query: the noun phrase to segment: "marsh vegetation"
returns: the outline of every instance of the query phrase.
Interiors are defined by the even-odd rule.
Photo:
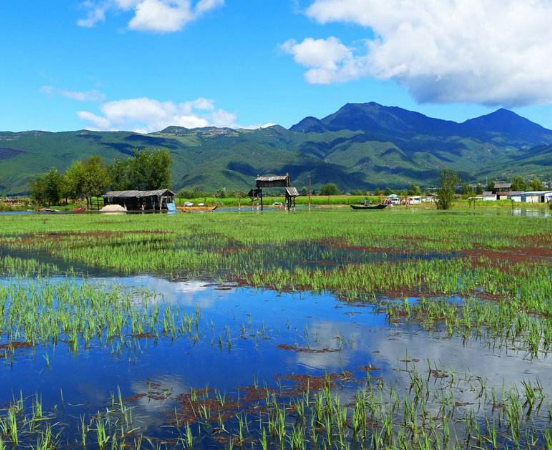
[[[269,449],[344,448],[551,448],[552,388],[549,379],[552,345],[552,223],[548,218],[516,217],[506,211],[481,209],[444,211],[409,210],[364,214],[347,211],[247,214],[5,216],[0,218],[0,369],[1,373],[0,448],[254,448]]]

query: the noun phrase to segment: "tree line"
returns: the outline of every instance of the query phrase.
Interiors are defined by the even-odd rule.
[[[88,159],[75,161],[63,174],[54,167],[48,172],[33,179],[30,184],[30,194],[32,199],[40,204],[57,205],[63,200],[67,203],[69,199],[76,200],[86,199],[87,207],[91,207],[91,199],[104,193],[108,190],[152,190],[170,188],[171,182],[171,158],[168,150],[161,149],[157,150],[144,149],[134,151],[133,156],[125,159],[115,159],[112,164],[107,164],[100,156],[92,156]]]

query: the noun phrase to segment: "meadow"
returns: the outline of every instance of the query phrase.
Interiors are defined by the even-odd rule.
[[[396,208],[380,211],[324,210],[116,215],[78,214],[0,216],[0,371],[3,386],[0,397],[0,448],[249,448],[273,449],[358,448],[399,449],[468,448],[552,448],[552,385],[549,380],[552,346],[552,222],[542,214],[502,207],[440,211],[421,208]]]

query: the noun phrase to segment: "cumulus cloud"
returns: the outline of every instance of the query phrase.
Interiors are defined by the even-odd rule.
[[[327,84],[344,81],[348,81],[357,77],[352,74],[349,66],[357,64],[358,58],[354,56],[353,51],[342,43],[340,40],[332,36],[327,39],[318,39],[308,38],[299,43],[292,39],[285,42],[280,47],[283,51],[292,55],[297,63],[310,69],[305,73],[305,77],[308,82],[314,84]]]
[[[370,39],[357,46],[346,46],[334,37],[323,40],[307,39],[301,42],[289,41],[282,46],[300,64],[308,68],[305,76],[309,83],[329,83],[344,82],[364,77],[373,77],[383,80],[394,80],[406,87],[419,102],[456,102],[477,103],[491,106],[500,105],[509,107],[552,103],[552,66],[548,63],[552,53],[552,2],[548,0],[413,0],[315,0],[306,11],[307,15],[319,23],[344,22],[360,25],[370,30]]]
[[[170,101],[162,101],[144,97],[140,98],[126,99],[107,102],[100,106],[101,115],[86,111],[77,112],[78,117],[88,122],[88,128],[96,130],[133,130],[139,132],[149,132],[158,131],[170,126],[179,126],[187,128],[194,128],[210,126],[240,128],[236,123],[236,115],[221,109],[216,109],[213,100],[202,98],[178,104]]]
[[[60,89],[50,86],[43,86],[40,88],[40,92],[50,95],[59,95],[76,101],[83,102],[99,102],[104,101],[105,97],[102,92],[97,90],[81,91],[75,91]]]
[[[83,5],[87,11],[85,18],[78,20],[77,25],[84,27],[92,27],[105,20],[106,10],[131,11],[133,15],[128,24],[128,28],[134,30],[158,33],[166,33],[178,31],[191,22],[195,21],[208,12],[224,5],[224,0],[200,0],[194,3],[190,0],[103,0],[98,1],[88,0]]]

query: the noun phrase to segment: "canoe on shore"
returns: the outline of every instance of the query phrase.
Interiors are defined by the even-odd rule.
[[[384,204],[379,204],[377,205],[351,205],[351,208],[355,210],[381,210],[386,208],[388,206]]]
[[[43,213],[59,213],[60,211],[60,210],[49,208],[41,208],[37,211]]]
[[[193,206],[185,207],[187,206],[176,207],[179,211],[188,212],[212,211],[213,211],[218,207],[216,206]]]

